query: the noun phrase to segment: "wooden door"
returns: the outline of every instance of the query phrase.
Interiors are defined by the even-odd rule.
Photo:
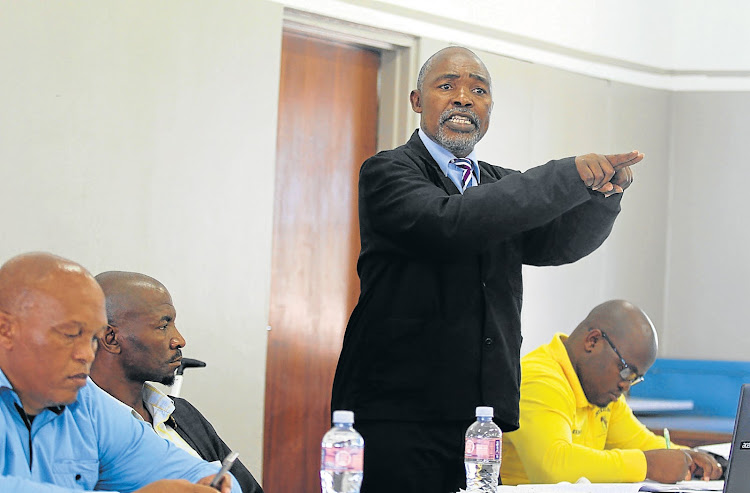
[[[332,382],[347,320],[359,294],[359,284],[355,268],[360,248],[357,212],[357,178],[361,163],[376,152],[379,54],[370,50],[286,32],[283,37],[275,186],[273,249],[265,403],[263,488],[268,493],[304,493],[319,492],[320,443],[322,436],[330,427],[330,399]]]

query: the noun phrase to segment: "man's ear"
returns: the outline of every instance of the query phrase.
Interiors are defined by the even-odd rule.
[[[584,350],[587,352],[591,352],[596,346],[600,340],[601,336],[601,332],[599,329],[591,328],[587,331],[584,340]]]
[[[0,309],[0,346],[8,350],[12,349],[14,337],[17,331],[17,321],[14,316]]]
[[[112,354],[121,354],[121,348],[118,337],[119,333],[117,327],[108,324],[106,330],[103,335],[99,337],[99,348],[101,348]]]
[[[415,89],[411,91],[410,96],[410,100],[413,111],[417,113],[422,113],[421,99],[421,95],[420,91]]]

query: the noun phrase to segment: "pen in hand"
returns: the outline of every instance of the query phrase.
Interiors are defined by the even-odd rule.
[[[665,427],[663,430],[663,434],[665,441],[666,445],[666,449],[670,449],[671,448],[671,444],[669,430]]]
[[[210,485],[213,489],[218,489],[223,477],[230,469],[240,453],[232,452],[223,460],[221,468],[214,478]]]

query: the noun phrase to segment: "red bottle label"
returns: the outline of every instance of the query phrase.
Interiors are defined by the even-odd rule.
[[[363,470],[363,449],[356,447],[344,447],[340,448],[327,448],[322,451],[322,465],[323,469],[342,471],[350,471],[355,472]]]
[[[467,438],[465,442],[465,459],[482,460],[500,460],[502,452],[502,440],[499,438]]]

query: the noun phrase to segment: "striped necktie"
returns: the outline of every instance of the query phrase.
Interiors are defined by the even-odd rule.
[[[462,193],[468,188],[477,184],[475,178],[473,174],[473,164],[472,160],[464,158],[455,158],[449,162],[454,164],[458,169],[462,171],[461,184],[462,182]]]

